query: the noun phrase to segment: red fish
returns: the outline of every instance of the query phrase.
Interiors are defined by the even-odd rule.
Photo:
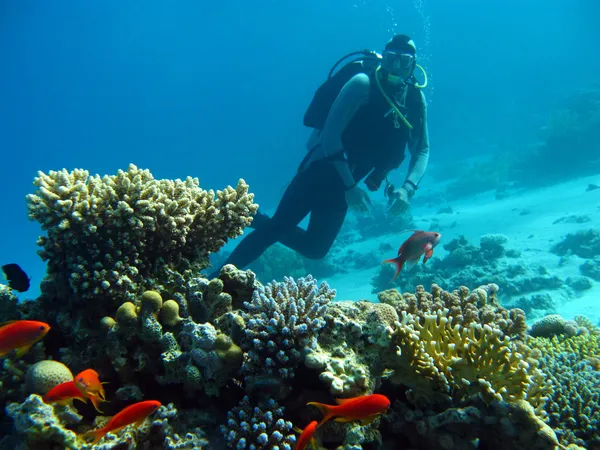
[[[124,428],[129,425],[135,423],[137,427],[142,424],[146,418],[158,410],[161,405],[160,401],[148,400],[133,404],[125,408],[111,418],[107,424],[102,428],[87,432],[83,435],[84,439],[88,437],[93,437],[93,444],[99,442],[108,432],[116,432]]]
[[[318,426],[322,425],[333,417],[336,422],[349,422],[357,420],[361,420],[367,424],[372,422],[379,415],[386,412],[390,406],[390,401],[386,396],[379,394],[373,394],[347,399],[336,399],[337,405],[330,405],[314,402],[309,402],[308,405],[317,406],[324,416]]]
[[[28,351],[32,346],[43,338],[47,334],[50,329],[49,325],[43,322],[26,320],[19,320],[4,323],[0,327],[0,358],[17,349],[16,356],[20,357]]]
[[[92,369],[86,369],[75,376],[74,383],[75,385],[83,395],[90,399],[95,408],[99,412],[101,412],[98,405],[102,402],[106,401],[105,391],[102,385],[106,383],[100,382],[98,373]]]
[[[411,267],[417,263],[422,255],[425,255],[422,263],[426,263],[428,259],[432,257],[434,247],[440,242],[441,234],[436,232],[427,232],[420,230],[416,230],[401,246],[398,251],[398,256],[392,259],[388,259],[382,262],[385,263],[393,263],[396,267],[396,272],[392,280],[398,276],[402,269],[405,263]]]
[[[313,421],[307,425],[304,430],[296,430],[302,433],[301,434],[298,439],[294,448],[294,450],[304,450],[309,443],[311,443],[314,450],[318,449],[316,441],[313,437],[315,432],[317,428],[318,423],[317,421]]]
[[[87,402],[87,399],[78,388],[73,381],[69,381],[58,385],[53,388],[42,398],[45,403],[57,403],[64,405],[71,404],[74,399],[77,399],[85,403]]]

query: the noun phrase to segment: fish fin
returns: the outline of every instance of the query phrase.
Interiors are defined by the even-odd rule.
[[[410,272],[415,266],[419,261],[420,257],[414,260],[407,260],[406,263],[406,272]]]
[[[93,396],[88,396],[94,407],[99,413],[103,413],[99,408],[99,406],[98,406],[102,401],[99,397]]]
[[[97,444],[107,433],[108,432],[105,428],[101,428],[96,430],[91,430],[79,436],[82,439],[87,442],[92,444],[93,445]],[[89,438],[93,438],[93,439],[90,443]]]
[[[331,409],[332,407],[329,405],[323,403],[315,402],[308,402],[307,405],[311,405],[316,407],[319,409],[323,416],[322,420],[321,420],[317,426],[318,427],[320,427],[334,416],[334,414]]]
[[[336,417],[333,419],[335,422],[346,423],[351,422],[357,419],[353,418],[345,417]]]
[[[425,251],[423,260],[423,264],[427,262],[431,257],[433,254],[433,247],[431,247]]]
[[[395,258],[389,259],[383,261],[382,264],[389,263],[393,263],[396,267],[396,271],[394,276],[393,277],[390,281],[390,282],[394,280],[399,274],[400,273],[405,262],[405,258],[401,255]]]
[[[139,420],[134,423],[135,427],[139,427],[143,425],[147,418],[148,417],[145,417]]]
[[[13,323],[18,321],[16,320],[10,320],[8,321],[0,322],[0,327],[1,327],[12,324]]]
[[[16,353],[15,356],[19,358],[28,352],[34,344],[30,344],[19,348]]]
[[[361,421],[362,425],[370,425],[378,416],[378,414],[375,414],[367,417]]]
[[[353,399],[351,398],[339,398],[334,401],[339,405],[346,403],[351,400]]]
[[[303,430],[296,426],[294,426],[293,429],[296,433],[300,433],[300,435],[303,431]]]

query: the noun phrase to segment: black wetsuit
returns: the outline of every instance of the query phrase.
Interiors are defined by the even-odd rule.
[[[411,154],[410,166],[404,186],[407,190],[414,190],[420,181],[427,166],[429,151],[425,100],[423,94],[414,87],[409,87],[401,98],[394,98],[406,108],[402,112],[413,127],[412,131],[402,123],[394,125],[393,115],[389,113],[391,109],[367,74],[358,74],[347,82],[332,106],[322,131],[315,130],[308,143],[310,151],[286,190],[273,217],[260,216],[256,218],[255,229],[240,242],[226,262],[242,269],[255,260],[270,246],[279,242],[307,258],[320,259],[326,255],[334,242],[344,221],[348,208],[345,192],[366,176],[368,189],[377,190],[389,171],[401,165],[407,144]],[[305,230],[297,225],[310,213],[309,226]]]

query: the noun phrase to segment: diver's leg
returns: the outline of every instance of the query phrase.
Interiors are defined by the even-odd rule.
[[[348,208],[344,190],[338,190],[335,192],[331,192],[324,198],[318,198],[311,210],[309,222],[307,230],[294,230],[280,238],[281,243],[294,250],[306,258],[315,259],[321,259],[325,257],[333,244],[342,226],[346,216]]]
[[[305,257],[313,259],[321,259],[326,255],[336,238],[343,224],[348,208],[347,202],[345,198],[345,190],[342,182],[334,167],[330,164],[323,164],[314,175],[313,180],[319,180],[311,185],[311,189],[307,188],[306,194],[310,196],[310,208],[311,212],[308,226],[306,230],[299,227],[294,228],[279,238],[279,242]]]
[[[241,270],[259,257],[271,246],[296,227],[310,211],[312,197],[306,193],[312,183],[310,173],[301,173],[296,175],[286,190],[273,217],[263,221],[261,225],[247,235],[236,247],[224,264],[232,264]],[[211,278],[218,276],[219,268],[211,274]]]

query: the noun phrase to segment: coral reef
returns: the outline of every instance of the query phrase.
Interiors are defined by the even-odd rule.
[[[514,338],[523,338],[527,330],[524,312],[517,308],[509,310],[501,306],[497,298],[498,286],[493,284],[481,286],[471,291],[464,286],[451,292],[445,291],[435,284],[431,287],[431,292],[426,292],[423,286],[417,286],[415,293],[409,293],[401,294],[398,290],[391,289],[378,293],[379,300],[394,307],[399,314],[406,312],[421,318],[439,312],[448,311],[446,315],[453,318],[453,323],[465,327],[469,326],[473,323],[486,324],[498,329],[508,336]]]
[[[589,229],[567,234],[565,238],[551,247],[550,251],[560,256],[570,255],[572,254],[584,258],[590,259],[600,255],[600,230],[594,229]]]
[[[507,247],[508,237],[501,235],[493,234],[481,236],[479,246],[471,245],[464,236],[452,240],[442,247],[450,253],[443,258],[434,258],[425,265],[421,265],[411,271],[404,271],[394,280],[390,282],[393,276],[393,268],[388,265],[382,267],[372,281],[372,292],[376,293],[392,288],[398,288],[404,291],[414,290],[418,285],[430,286],[435,283],[445,289],[451,289],[457,286],[472,286],[484,283],[496,283],[502,290],[503,294],[511,297],[548,289],[556,289],[564,286],[564,281],[557,276],[549,274],[544,267],[530,267],[521,261],[520,252]]]
[[[46,405],[40,396],[32,394],[22,403],[11,403],[6,408],[6,414],[13,420],[14,426],[13,433],[4,437],[0,443],[0,448],[10,448],[22,450],[34,448],[58,447],[71,450],[105,450],[121,448],[150,449],[158,448],[171,449],[198,449],[207,448],[208,442],[199,428],[186,430],[183,436],[176,432],[182,427],[176,425],[177,411],[173,405],[161,406],[154,416],[152,423],[147,421],[141,426],[131,425],[113,433],[108,433],[100,443],[95,445],[85,443],[73,429],[84,419],[72,406]],[[103,426],[106,418],[96,420],[95,427]]]
[[[255,406],[246,395],[237,406],[227,413],[227,423],[220,428],[230,448],[239,450],[250,449],[268,449],[291,450],[296,442],[296,437],[293,432],[293,426],[291,422],[284,420],[284,408],[280,407],[274,399],[266,399],[258,404],[262,406]]]
[[[282,283],[270,283],[254,291],[252,300],[244,303],[241,315],[246,325],[242,348],[248,353],[241,371],[250,385],[257,388],[276,380],[284,380],[294,376],[294,368],[298,366],[306,355],[315,349],[319,332],[325,325],[323,317],[328,305],[335,297],[335,292],[325,282],[318,286],[315,279],[310,275],[295,281],[287,276]],[[262,374],[257,378],[256,373]]]
[[[552,381],[554,386],[554,392],[551,396],[546,409],[549,415],[549,423],[556,431],[560,441],[564,446],[572,444],[591,449],[600,448],[600,372],[578,358],[576,354],[563,352],[542,358],[540,366],[544,372]]]
[[[80,299],[88,299],[100,296],[115,298],[129,298],[161,281],[158,269],[164,265],[176,272],[183,273],[196,263],[201,268],[208,266],[207,255],[220,249],[228,238],[237,237],[250,222],[258,207],[243,180],[239,181],[236,189],[229,187],[216,193],[200,189],[198,179],[189,177],[184,180],[156,180],[149,171],[130,165],[127,171],[119,171],[117,175],[92,176],[85,170],[39,172],[34,182],[38,191],[27,196],[29,218],[39,222],[47,235],[39,239],[40,255],[48,264],[48,275],[54,283],[67,283],[70,291]]]

